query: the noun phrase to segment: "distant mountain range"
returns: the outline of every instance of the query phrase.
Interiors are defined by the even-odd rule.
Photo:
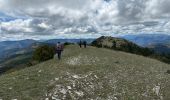
[[[162,34],[138,34],[136,35],[129,35],[121,36],[121,38],[123,38],[133,42],[141,46],[147,46],[153,44],[159,44],[157,43],[162,44],[170,44],[170,35]]]
[[[0,59],[5,58],[16,54],[25,53],[23,52],[27,51],[29,50],[27,48],[31,46],[32,44],[36,42],[35,40],[31,40],[27,39],[28,40],[14,41],[6,41],[0,42],[0,49],[1,47],[0,52]]]
[[[121,38],[123,38],[135,43],[139,45],[139,46],[146,47],[153,49],[155,52],[160,53],[170,53],[170,35],[162,34],[138,34],[136,35],[129,35],[121,36]]]
[[[57,42],[66,43],[64,42],[76,43],[80,41],[80,39],[58,39],[46,40],[42,41],[42,40],[39,41],[27,39],[26,40],[14,41],[4,41],[0,42],[0,62],[1,60],[1,59],[10,57],[11,56],[18,54],[27,53],[31,51],[36,47],[39,45],[44,44],[56,44]],[[82,39],[82,41],[87,41],[87,43],[91,43],[94,39]]]
[[[0,52],[7,50],[14,49],[16,48],[19,49],[25,48],[36,42],[37,41],[33,40],[27,39],[28,40],[14,41],[4,41],[0,42],[0,49],[1,47]]]
[[[60,42],[62,43],[67,42],[76,43],[80,41],[80,39],[59,39],[45,40],[35,41],[37,40],[25,39],[27,40],[13,41],[4,41],[0,42],[0,61],[5,58],[8,58],[17,54],[22,54],[32,52],[32,50],[38,46],[45,43],[46,44],[57,44],[55,43]],[[138,45],[143,47],[147,47],[157,52],[158,53],[170,53],[170,35],[160,34],[139,34],[135,35],[127,35],[121,36],[118,38],[122,38],[130,41]],[[89,44],[90,43],[96,39],[82,39],[82,41],[86,40]]]
[[[44,41],[44,43],[48,43],[55,44],[58,42],[64,43],[66,42],[73,43],[77,43],[81,41],[79,40],[85,41],[89,44],[90,43],[94,40],[96,39],[53,39],[51,40]]]

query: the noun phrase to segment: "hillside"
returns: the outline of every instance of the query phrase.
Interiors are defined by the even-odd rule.
[[[140,46],[145,47],[151,48],[153,50],[158,53],[170,53],[170,35],[164,34],[136,34],[132,35],[128,35],[120,36],[120,38],[123,38],[133,42],[134,43],[135,43]]]
[[[64,52],[63,59],[60,61],[53,59],[37,65],[18,71],[0,76],[0,99],[7,100],[11,99],[26,100],[51,100],[49,99],[58,100],[97,100],[145,100],[169,100],[170,90],[170,75],[165,72],[170,69],[169,65],[153,59],[147,58],[140,56],[122,52],[106,49],[101,48],[89,47],[86,49],[81,49],[77,46],[67,46]]]
[[[164,34],[136,34],[132,35],[128,35],[120,36],[120,38],[123,38],[133,42],[141,46],[146,47],[149,45],[154,44],[165,44],[170,43],[170,35]]]
[[[8,58],[4,59],[0,62],[0,74],[2,74],[6,72],[9,73],[7,72],[11,72],[17,70],[22,69],[26,67],[29,67],[29,65],[31,62],[32,56],[32,52],[27,52],[29,53],[15,55]]]
[[[0,52],[0,60],[4,58],[7,58],[16,54],[17,52],[22,51],[26,48],[27,48],[32,45],[32,44],[36,42],[35,40],[31,40],[27,39],[27,40],[13,41],[4,41],[0,42],[0,49],[1,47]]]
[[[170,54],[170,44],[164,44],[166,43],[162,44],[164,43],[160,44],[162,43],[158,43],[156,44],[151,44],[147,46],[149,48],[153,50],[157,53],[162,54],[162,53],[166,54]]]
[[[103,36],[97,39],[92,42],[92,45],[98,47],[102,47],[116,50],[123,51],[130,53],[137,54],[145,56],[149,56],[150,55],[154,53],[150,50],[150,49],[138,46],[138,45],[125,39],[121,38],[113,37]]]

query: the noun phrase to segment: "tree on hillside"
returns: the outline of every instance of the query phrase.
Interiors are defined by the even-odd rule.
[[[55,47],[46,45],[44,45],[39,47],[34,51],[33,55],[33,59],[40,62],[48,60],[53,58],[55,53]]]

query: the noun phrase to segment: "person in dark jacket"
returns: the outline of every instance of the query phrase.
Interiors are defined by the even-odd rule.
[[[87,46],[87,42],[85,41],[83,43],[85,49]]]
[[[62,45],[59,41],[56,46],[56,52],[58,56],[58,60],[61,60],[61,55],[64,48],[63,43]]]
[[[81,49],[82,47],[82,41],[80,39],[79,46]]]

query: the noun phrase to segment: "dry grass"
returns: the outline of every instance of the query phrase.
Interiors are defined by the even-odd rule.
[[[0,99],[9,100],[9,99],[28,100],[42,100],[47,99],[74,100],[129,100],[170,100],[170,75],[165,73],[170,67],[169,65],[163,63],[156,60],[136,55],[121,52],[104,49],[94,48],[96,47],[90,47],[85,49],[81,49],[76,46],[69,46],[64,50],[63,58],[60,62],[55,59],[42,63],[38,65],[8,74],[4,75],[0,77],[0,86],[1,84],[0,93]]]

